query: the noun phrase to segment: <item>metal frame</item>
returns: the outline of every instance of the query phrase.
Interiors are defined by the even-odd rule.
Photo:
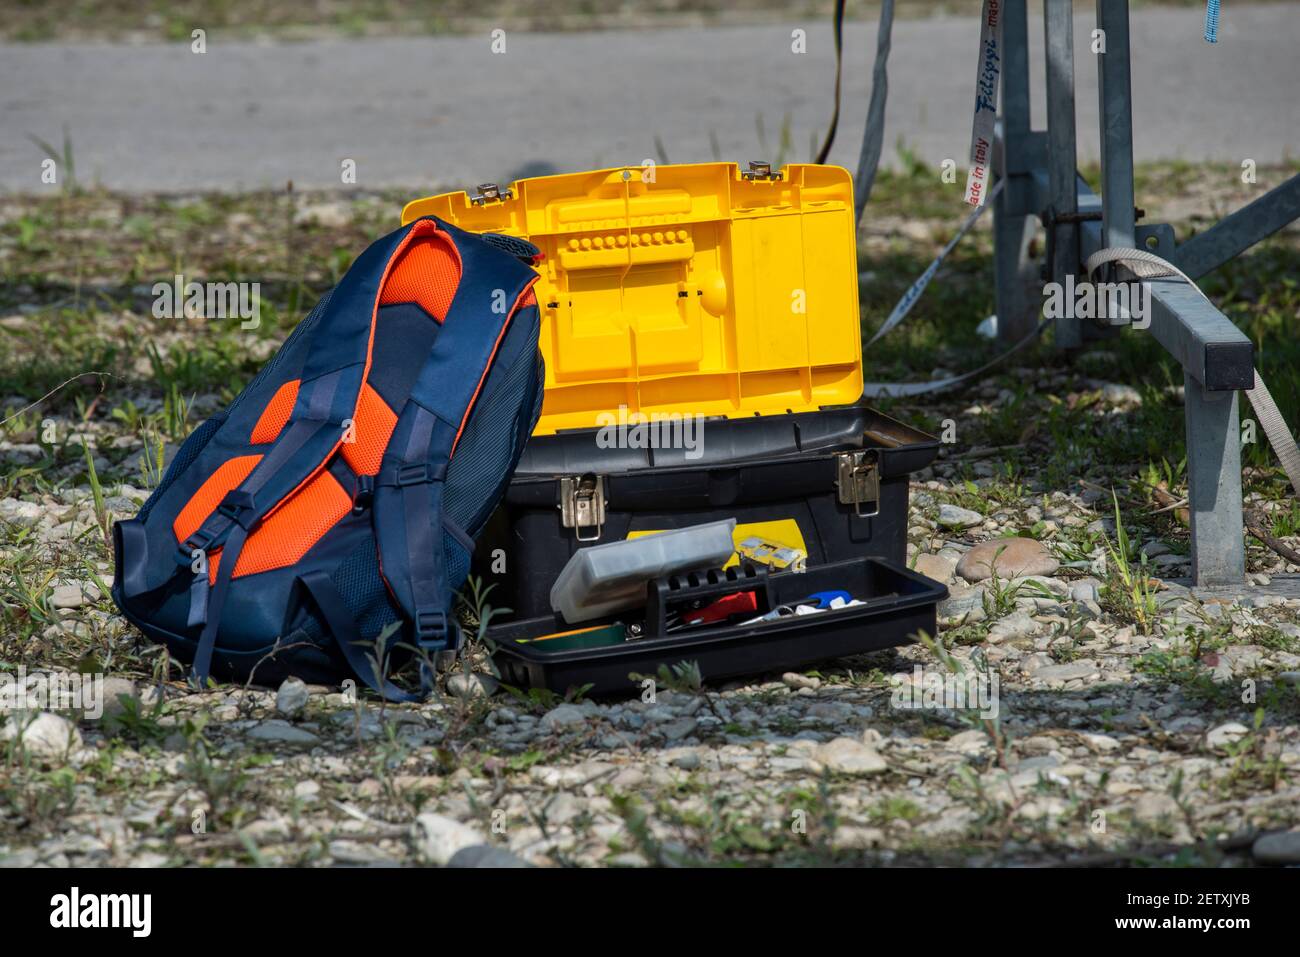
[[[994,204],[996,298],[999,336],[1007,346],[1020,340],[1036,324],[1043,280],[1063,282],[1069,273],[1084,279],[1085,259],[1102,247],[1146,248],[1172,262],[1193,278],[1203,276],[1300,216],[1300,174],[1177,248],[1171,226],[1136,223],[1142,212],[1134,208],[1129,23],[1128,0],[1096,0],[1097,27],[1104,31],[1105,53],[1098,54],[1102,193],[1098,198],[1077,173],[1073,41],[1073,0],[1044,0],[1047,130],[1032,131],[1029,122],[1028,20],[1025,0],[1003,0],[1003,91],[995,152],[995,176],[1005,183]],[[1253,386],[1254,350],[1250,340],[1181,278],[1140,279],[1151,295],[1150,332],[1183,367],[1193,582],[1200,587],[1242,584],[1245,575],[1237,392]],[[1126,320],[1109,320],[1110,326],[1077,319],[1059,319],[1053,324],[1057,346],[1076,349],[1087,340],[1114,336]],[[1047,254],[1038,274],[1038,302],[1033,300],[1034,264],[1027,258],[1036,218],[1047,228]],[[1138,280],[1120,267],[1116,279]]]

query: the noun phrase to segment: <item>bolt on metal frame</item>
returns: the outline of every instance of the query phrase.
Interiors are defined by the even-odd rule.
[[[996,307],[1000,340],[1009,345],[1020,340],[1037,325],[1043,281],[1064,282],[1067,274],[1086,279],[1084,264],[1091,254],[1104,247],[1145,248],[1170,261],[1193,278],[1203,276],[1300,216],[1300,174],[1184,244],[1176,247],[1172,228],[1164,224],[1138,224],[1134,202],[1129,24],[1129,0],[1096,0],[1097,27],[1104,32],[1105,53],[1098,53],[1102,194],[1098,197],[1077,173],[1074,75],[1073,0],[1044,0],[1047,130],[1031,130],[1027,0],[1003,0],[1003,88],[994,158],[994,175],[1005,183],[994,203]],[[1254,349],[1249,338],[1181,278],[1140,279],[1150,296],[1150,332],[1184,369],[1186,435],[1193,584],[1201,587],[1241,584],[1245,577],[1238,392],[1254,385]],[[1053,321],[1056,346],[1075,349],[1089,340],[1115,336],[1129,319],[1116,317],[1098,321],[1064,318]],[[1037,219],[1046,227],[1047,255],[1038,273],[1027,255]],[[1115,280],[1137,280],[1136,275],[1117,265]]]

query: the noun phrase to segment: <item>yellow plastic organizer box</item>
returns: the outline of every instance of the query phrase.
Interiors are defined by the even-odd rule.
[[[471,232],[495,232],[527,239],[542,250],[536,294],[541,314],[541,346],[546,364],[545,403],[535,434],[601,425],[597,417],[624,408],[629,416],[659,414],[740,416],[805,411],[858,401],[863,385],[852,179],[841,167],[793,163],[777,171],[741,170],[732,162],[619,168],[516,180],[509,188],[481,187],[473,198],[463,190],[414,200],[403,209],[402,223],[431,214]]]

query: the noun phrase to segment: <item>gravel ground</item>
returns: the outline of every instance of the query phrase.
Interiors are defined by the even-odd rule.
[[[939,608],[951,662],[997,679],[997,717],[984,719],[974,709],[910,709],[904,690],[946,671],[934,648],[917,644],[738,685],[658,690],[654,701],[572,702],[511,697],[487,674],[424,706],[386,707],[294,681],[279,689],[188,693],[182,685],[114,677],[105,692],[113,702],[99,721],[42,716],[9,751],[0,797],[0,861],[7,864],[140,865],[235,860],[271,863],[512,862],[595,865],[689,864],[735,860],[1017,863],[1182,855],[1300,861],[1300,832],[1253,839],[1295,824],[1300,778],[1296,683],[1300,680],[1300,600],[1246,591],[1238,600],[1199,600],[1178,584],[1159,582],[1153,621],[1126,624],[1104,579],[1074,565],[1053,544],[1056,530],[1107,531],[1109,496],[1098,492],[1037,494],[980,513],[942,500],[955,497],[942,466],[913,489],[911,521],[920,570],[951,581],[952,596]],[[53,588],[43,642],[88,641],[94,655],[124,655],[139,639],[99,594],[110,567],[99,561]],[[84,540],[102,535],[90,490],[74,487],[55,497],[0,499],[0,519],[64,568]],[[1024,550],[1050,574],[966,584],[953,570],[974,544],[1035,524],[1048,531]],[[1185,572],[1185,558],[1150,540],[1141,547],[1163,575]],[[103,504],[111,514],[130,514],[145,493],[123,484]],[[11,460],[31,453],[8,441],[0,453]],[[13,737],[19,717],[13,714],[2,733]]]
[[[112,369],[117,378],[8,421],[0,438],[0,660],[6,673],[106,673],[104,716],[9,711],[0,730],[0,865],[383,864],[527,865],[1222,863],[1300,863],[1300,596],[1288,576],[1300,570],[1248,539],[1251,584],[1230,596],[1189,592],[1186,530],[1179,500],[1177,387],[1122,371],[1141,343],[1096,349],[1072,364],[1043,351],[959,394],[890,408],[896,416],[957,437],[912,484],[909,561],[950,586],[937,640],[722,685],[673,676],[648,700],[572,701],[500,688],[475,649],[476,678],[453,678],[427,705],[389,706],[330,687],[189,691],[175,668],[118,616],[104,592],[112,570],[105,529],[140,506],[157,462],[265,359],[292,320],[292,309],[222,359],[221,338],[179,322],[151,322],[139,289],[104,285],[112,276],[167,276],[173,247],[205,276],[272,275],[286,259],[265,236],[293,235],[290,271],[267,288],[327,287],[336,250],[373,231],[345,204],[307,203],[314,215],[261,215],[229,199],[143,208],[99,197],[71,205],[0,247],[7,276],[0,327],[7,357],[0,406],[8,417],[64,377],[64,367]],[[986,309],[987,234],[981,227],[969,262],[958,255],[901,335],[906,346],[870,357],[882,371],[908,355],[916,376],[972,365],[970,341],[951,332]],[[868,284],[867,316],[873,324],[947,234],[952,210],[926,217],[896,207],[905,185],[886,179],[862,247],[884,279]],[[1293,282],[1266,296],[1252,292],[1296,247],[1293,233],[1224,282],[1284,330],[1298,308]],[[1297,519],[1268,464],[1247,468],[1248,501],[1272,519],[1274,534],[1295,548]],[[934,686],[956,671],[996,686],[996,711],[934,698]],[[63,261],[75,249],[79,284],[31,276],[36,263]],[[0,208],[8,222],[51,213],[22,205]],[[389,229],[395,204],[382,201],[366,216]],[[181,382],[194,400],[178,413],[171,388]],[[233,266],[201,259],[237,246]],[[919,337],[936,322],[944,334],[929,347]]]

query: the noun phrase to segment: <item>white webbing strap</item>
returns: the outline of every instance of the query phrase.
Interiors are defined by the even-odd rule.
[[[1257,368],[1254,372],[1254,387],[1245,391],[1263,430],[1294,490],[1300,495],[1300,450]],[[1086,259],[1085,269],[1089,278],[1103,265],[1113,262],[1125,263],[1135,275],[1144,278],[1156,278],[1164,276],[1177,276],[1183,279],[1207,302],[1212,302],[1189,276],[1173,264],[1149,251],[1107,246]]]

